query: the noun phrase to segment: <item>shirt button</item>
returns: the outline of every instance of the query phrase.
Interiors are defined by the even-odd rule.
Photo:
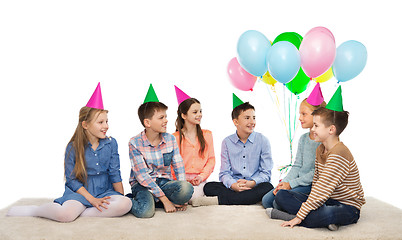
[[[96,152],[94,155],[97,156]]]
[[[246,148],[246,146],[243,147]]]
[[[101,173],[98,172],[97,174],[99,175]]]
[[[246,169],[246,167],[243,167],[243,169]]]
[[[245,158],[245,156],[242,157]]]
[[[96,163],[96,165],[99,165],[99,163]]]

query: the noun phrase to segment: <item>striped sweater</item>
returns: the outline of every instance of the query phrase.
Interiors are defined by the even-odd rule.
[[[311,192],[307,200],[301,206],[297,214],[297,217],[303,220],[312,211],[317,209],[325,203],[330,198],[338,201],[344,204],[353,206],[360,210],[365,201],[363,189],[360,182],[359,171],[352,155],[348,148],[342,143],[342,142],[338,142],[329,152],[324,153],[325,148],[322,144],[317,148],[316,153],[315,170]]]

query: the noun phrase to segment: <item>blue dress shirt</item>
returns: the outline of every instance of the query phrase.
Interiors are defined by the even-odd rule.
[[[71,143],[68,144],[65,155],[65,174],[66,180],[65,187],[65,191],[62,197],[54,200],[54,202],[61,204],[68,200],[77,200],[87,207],[93,207],[81,194],[75,192],[80,188],[83,187],[93,196],[97,198],[114,195],[122,195],[114,190],[113,183],[122,182],[120,171],[120,163],[117,143],[115,139],[110,137],[111,138],[99,139],[99,145],[96,150],[92,150],[92,146],[89,142],[85,150],[85,156],[87,175],[87,182],[85,185],[77,179],[76,180],[74,172],[75,162],[75,151]]]
[[[221,154],[221,167],[219,177],[220,181],[228,188],[239,179],[254,180],[257,184],[270,181],[271,174],[271,170],[273,167],[273,163],[270,144],[268,139],[260,133],[254,132],[250,134],[245,144],[241,141],[236,133],[225,138],[222,143]]]

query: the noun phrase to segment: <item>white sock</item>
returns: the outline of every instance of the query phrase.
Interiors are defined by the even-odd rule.
[[[15,206],[10,208],[7,214],[7,216],[35,216],[35,213],[37,209],[39,206],[33,205],[30,205],[26,206]]]
[[[192,205],[193,207],[204,206],[213,205],[217,205],[219,204],[218,197],[216,196],[211,197],[205,196],[201,196],[203,197],[194,198],[192,201]]]

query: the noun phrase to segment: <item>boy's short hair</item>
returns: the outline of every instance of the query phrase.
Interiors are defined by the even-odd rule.
[[[142,125],[145,127],[144,123],[144,119],[151,119],[156,111],[165,110],[169,109],[168,108],[166,105],[160,102],[147,102],[140,105],[140,107],[138,109],[138,115]]]
[[[246,102],[236,107],[232,110],[232,115],[231,113],[232,119],[237,119],[241,113],[250,109],[251,109],[255,110],[254,106],[253,106],[248,102]]]
[[[321,121],[323,122],[326,127],[333,125],[336,127],[336,135],[339,136],[343,131],[346,127],[348,123],[348,119],[349,113],[348,111],[342,111],[342,112],[330,110],[324,107],[320,107],[312,112],[313,117],[314,116],[316,115],[321,117]]]

